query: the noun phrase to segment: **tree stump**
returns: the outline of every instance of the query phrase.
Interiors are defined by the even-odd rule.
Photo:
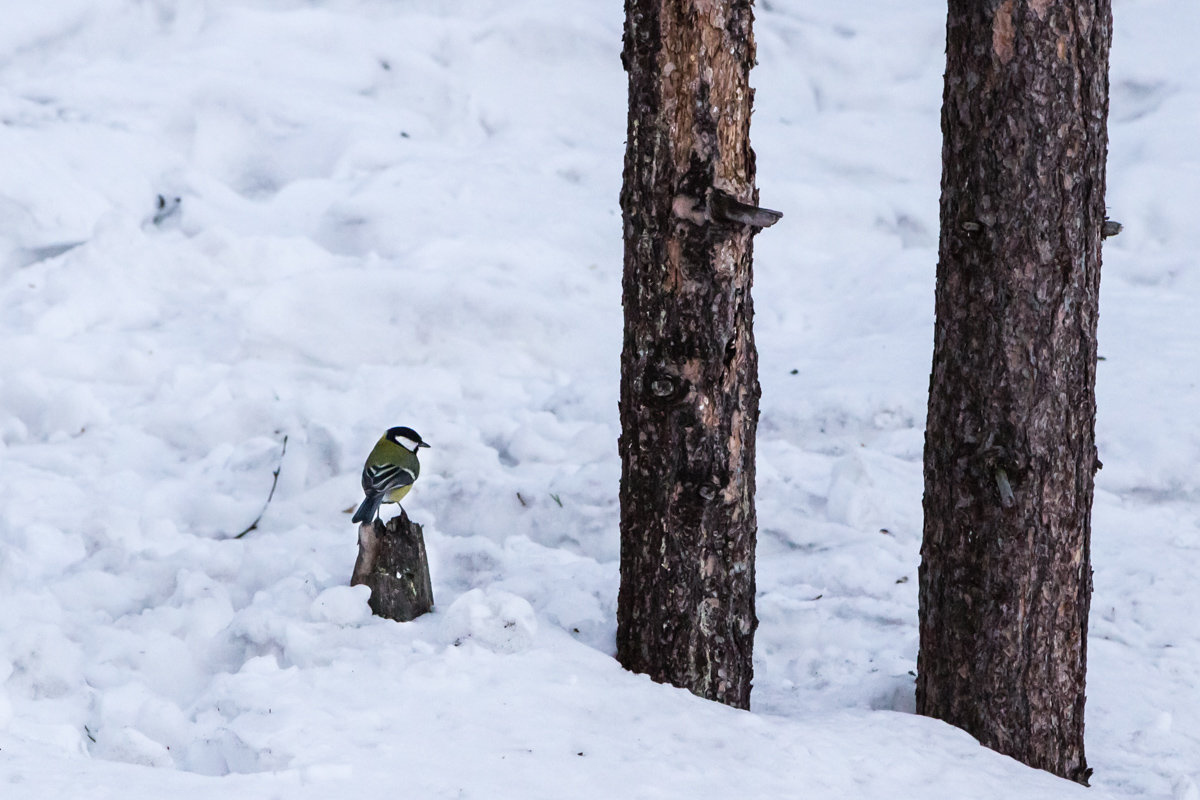
[[[412,522],[402,509],[400,516],[393,518],[385,525],[379,520],[359,526],[359,551],[351,581],[351,586],[365,584],[371,588],[369,604],[374,614],[401,622],[409,621],[430,611],[434,604],[426,551],[421,526]]]

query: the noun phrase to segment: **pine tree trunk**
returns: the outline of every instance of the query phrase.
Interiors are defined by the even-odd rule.
[[[1028,764],[1086,784],[1088,775],[1083,743],[1087,621],[1091,593],[1090,524],[1094,471],[1100,467],[1094,443],[1096,339],[1107,142],[1108,68],[1111,20],[1109,0],[950,0],[948,17],[940,248],[936,297],[936,324],[925,454],[925,523],[920,574],[920,642],[917,711],[961,726],[984,744]]]
[[[625,249],[623,292],[625,327],[621,382],[621,585],[618,604],[617,657],[625,667],[731,705],[748,708],[751,688],[755,582],[754,453],[759,391],[750,294],[753,232],[778,216],[752,207],[757,199],[754,158],[748,139],[753,92],[747,80],[754,60],[751,4],[726,0],[627,0],[624,63],[629,74],[629,126],[622,196]]]

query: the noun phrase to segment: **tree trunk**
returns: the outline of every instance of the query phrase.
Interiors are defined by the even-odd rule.
[[[433,597],[428,563],[421,526],[412,522],[402,509],[400,516],[392,519],[385,526],[380,520],[360,525],[359,552],[350,585],[367,584],[371,590],[369,605],[375,615],[402,622],[411,620],[431,610],[433,606]]]
[[[964,728],[986,745],[1028,764],[1086,784],[1088,775],[1083,742],[1087,620],[1091,593],[1090,524],[1094,471],[1100,467],[1094,443],[1096,339],[1107,147],[1108,71],[1111,18],[1109,0],[950,0],[948,17],[940,248],[936,296],[936,323],[925,453],[925,521],[920,574],[920,645],[916,710]]]
[[[748,140],[753,91],[747,82],[754,59],[751,3],[726,0],[627,0],[623,61],[629,74],[629,125],[622,196],[625,247],[623,293],[625,324],[621,369],[621,584],[618,603],[617,657],[625,667],[731,705],[748,708],[751,688],[755,582],[754,446],[759,394],[750,291],[753,232],[777,219],[777,213],[755,208],[754,157]]]

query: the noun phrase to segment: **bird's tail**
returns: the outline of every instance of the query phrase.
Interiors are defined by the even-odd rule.
[[[364,500],[352,518],[352,523],[361,523],[373,521],[377,515],[382,499],[382,495],[368,495]]]

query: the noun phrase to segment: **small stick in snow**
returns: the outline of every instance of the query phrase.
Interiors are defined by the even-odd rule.
[[[278,482],[283,460],[286,450],[288,436],[285,434],[282,441],[282,446],[279,462],[273,473],[273,482],[267,498],[263,508],[253,522],[244,530],[232,538],[235,539],[241,539],[247,534],[256,529],[271,501]]]
[[[156,209],[151,221],[156,226],[162,226],[165,222],[178,215],[181,210],[181,197],[176,196],[169,199],[160,193],[157,197]]]

